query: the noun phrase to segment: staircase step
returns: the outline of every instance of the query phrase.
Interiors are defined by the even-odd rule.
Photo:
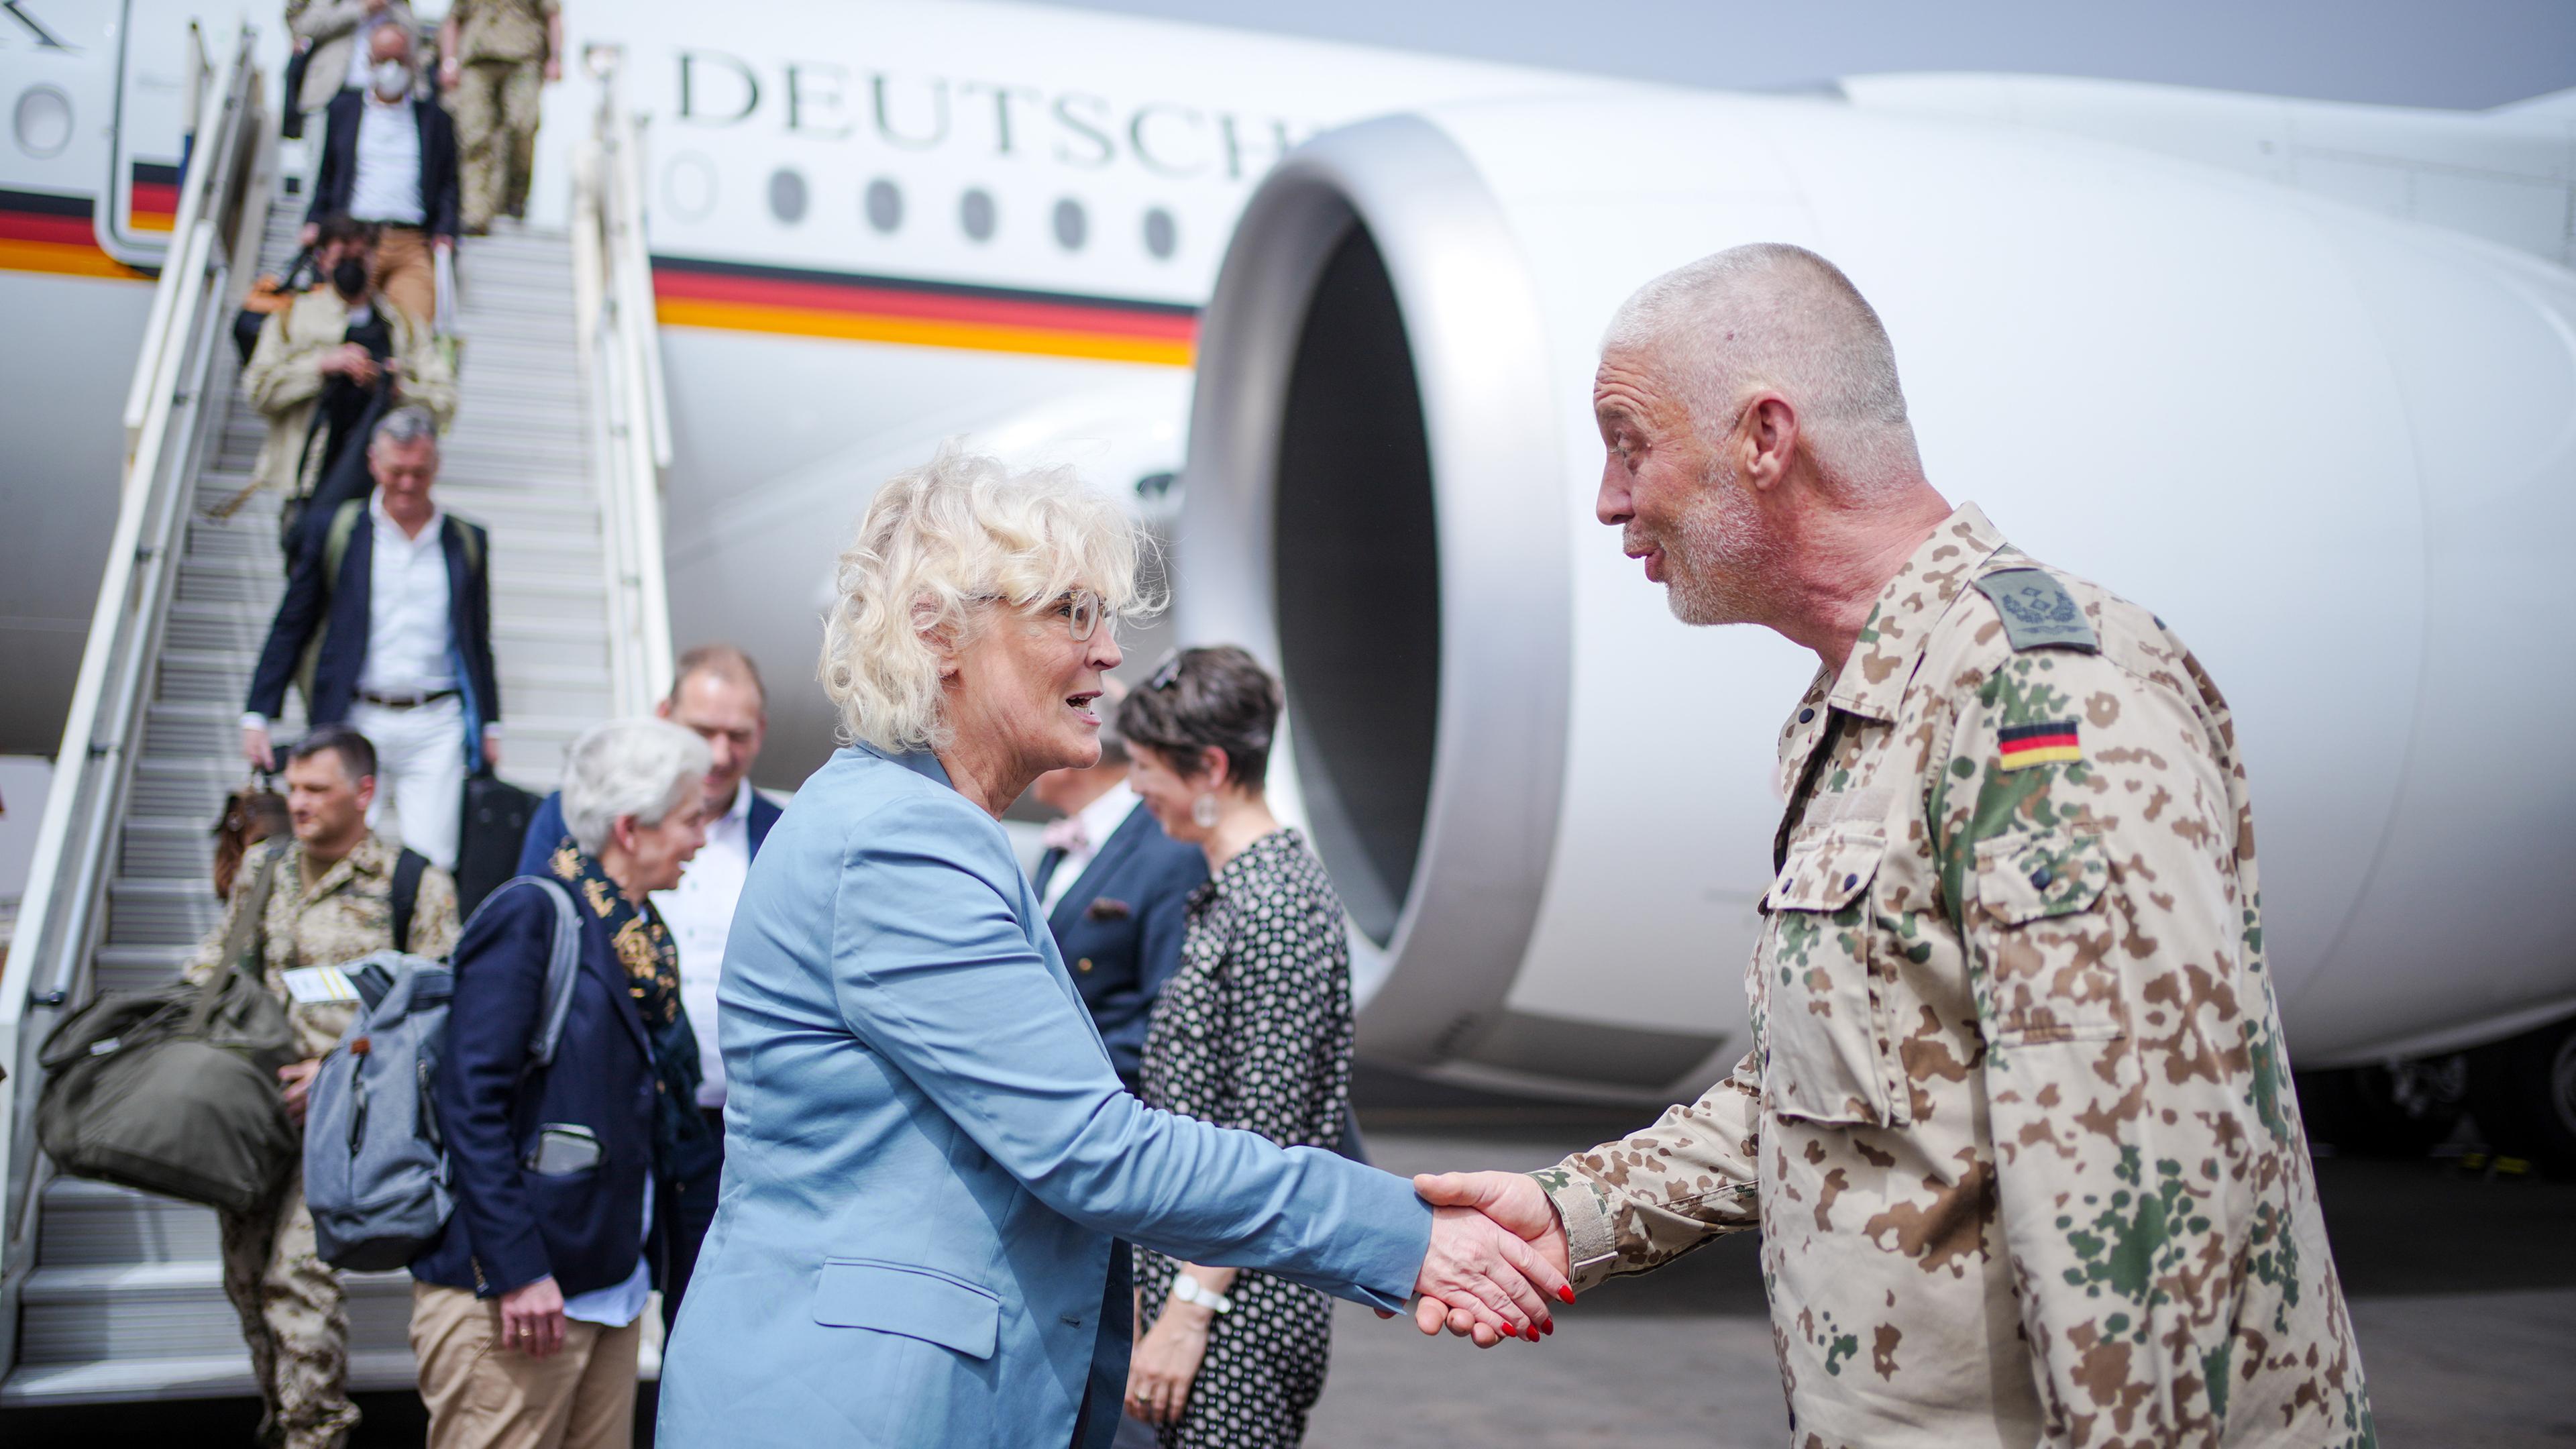
[[[236,1345],[231,1352],[198,1356],[130,1357],[59,1364],[23,1364],[0,1385],[0,1409],[60,1404],[246,1398],[257,1394],[246,1351]],[[406,1338],[404,1347],[350,1351],[346,1381],[353,1390],[400,1390],[416,1387],[418,1370]]]
[[[216,1213],[206,1207],[102,1182],[58,1176],[47,1185],[39,1207],[42,1215],[39,1267],[64,1268],[218,1261],[220,1246]]]
[[[206,1357],[229,1354],[241,1348],[240,1322],[221,1290],[221,1263],[210,1259],[31,1269],[22,1287],[19,1351],[21,1365],[74,1364],[129,1358]],[[407,1343],[413,1283],[408,1272],[342,1274],[352,1348],[382,1352]]]

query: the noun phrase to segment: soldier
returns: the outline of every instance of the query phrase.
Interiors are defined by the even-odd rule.
[[[453,0],[439,31],[440,80],[457,123],[463,162],[463,229],[469,234],[486,234],[495,215],[524,218],[540,107],[541,84],[560,80],[563,42],[558,0]]]
[[[1483,1208],[1567,1260],[1578,1288],[1661,1265],[1720,1233],[1758,1228],[1794,1445],[2367,1445],[2376,1442],[2360,1361],[2328,1246],[2262,948],[2250,799],[2227,705],[2184,644],[2149,611],[2016,551],[1972,504],[1952,508],[1924,478],[1885,331],[1843,273],[1802,248],[1759,244],[1717,254],[1648,283],[1617,314],[1596,375],[1595,412],[1608,452],[1597,508],[1686,624],[1761,623],[1815,652],[1823,664],[1780,736],[1775,876],[1747,985],[1753,1046],[1726,1080],[1645,1130],[1534,1173],[1421,1178],[1431,1201]]]
[[[224,920],[185,969],[188,979],[202,982],[230,965],[220,957],[234,914],[264,902],[255,940],[268,988],[285,1000],[305,1059],[280,1071],[289,1113],[300,1125],[312,1076],[355,1013],[356,1000],[317,981],[316,968],[342,963],[397,944],[417,955],[445,957],[458,935],[455,888],[446,873],[368,833],[364,818],[374,787],[375,753],[366,738],[344,727],[323,725],[288,752],[285,772],[292,837],[261,842],[246,858]],[[360,1418],[346,1391],[346,1321],[339,1275],[319,1258],[298,1175],[264,1210],[220,1218],[224,1288],[240,1319],[264,1406],[261,1439],[293,1449],[328,1449],[339,1444]]]

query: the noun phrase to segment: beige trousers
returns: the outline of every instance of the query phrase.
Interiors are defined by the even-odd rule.
[[[431,1415],[426,1449],[628,1449],[632,1442],[642,1319],[618,1329],[568,1319],[563,1347],[543,1360],[499,1345],[498,1300],[481,1300],[466,1290],[415,1282],[410,1340],[419,1368],[419,1392]]]
[[[434,321],[435,281],[430,243],[425,232],[410,226],[387,224],[380,228],[375,261],[375,286],[387,299],[410,315],[425,330]]]

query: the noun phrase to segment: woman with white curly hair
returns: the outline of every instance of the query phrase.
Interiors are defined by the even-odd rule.
[[[1478,1340],[1539,1335],[1566,1280],[1517,1238],[1470,1211],[1429,1208],[1403,1180],[1339,1157],[1149,1110],[1122,1088],[997,818],[1039,773],[1096,761],[1104,673],[1118,665],[1117,618],[1147,606],[1136,582],[1140,537],[1115,506],[1063,470],[1019,472],[952,447],[879,489],[840,560],[820,671],[851,741],[808,781],[771,833],[742,893],[719,989],[728,1146],[719,1208],[664,1362],[659,1429],[668,1445],[1106,1445],[1119,1414],[1129,1313],[1118,1238],[1191,1263],[1247,1266],[1390,1311],[1418,1292],[1417,1323],[1431,1333],[1456,1309],[1476,1319]]]

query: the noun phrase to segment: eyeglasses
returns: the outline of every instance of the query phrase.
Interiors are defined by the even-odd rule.
[[[1071,638],[1077,642],[1088,641],[1106,620],[1114,632],[1114,615],[1096,592],[1086,589],[1077,589],[1058,596],[1049,607],[1048,612],[1065,621]],[[996,594],[979,594],[972,597],[981,602],[1010,602],[1008,596]]]

